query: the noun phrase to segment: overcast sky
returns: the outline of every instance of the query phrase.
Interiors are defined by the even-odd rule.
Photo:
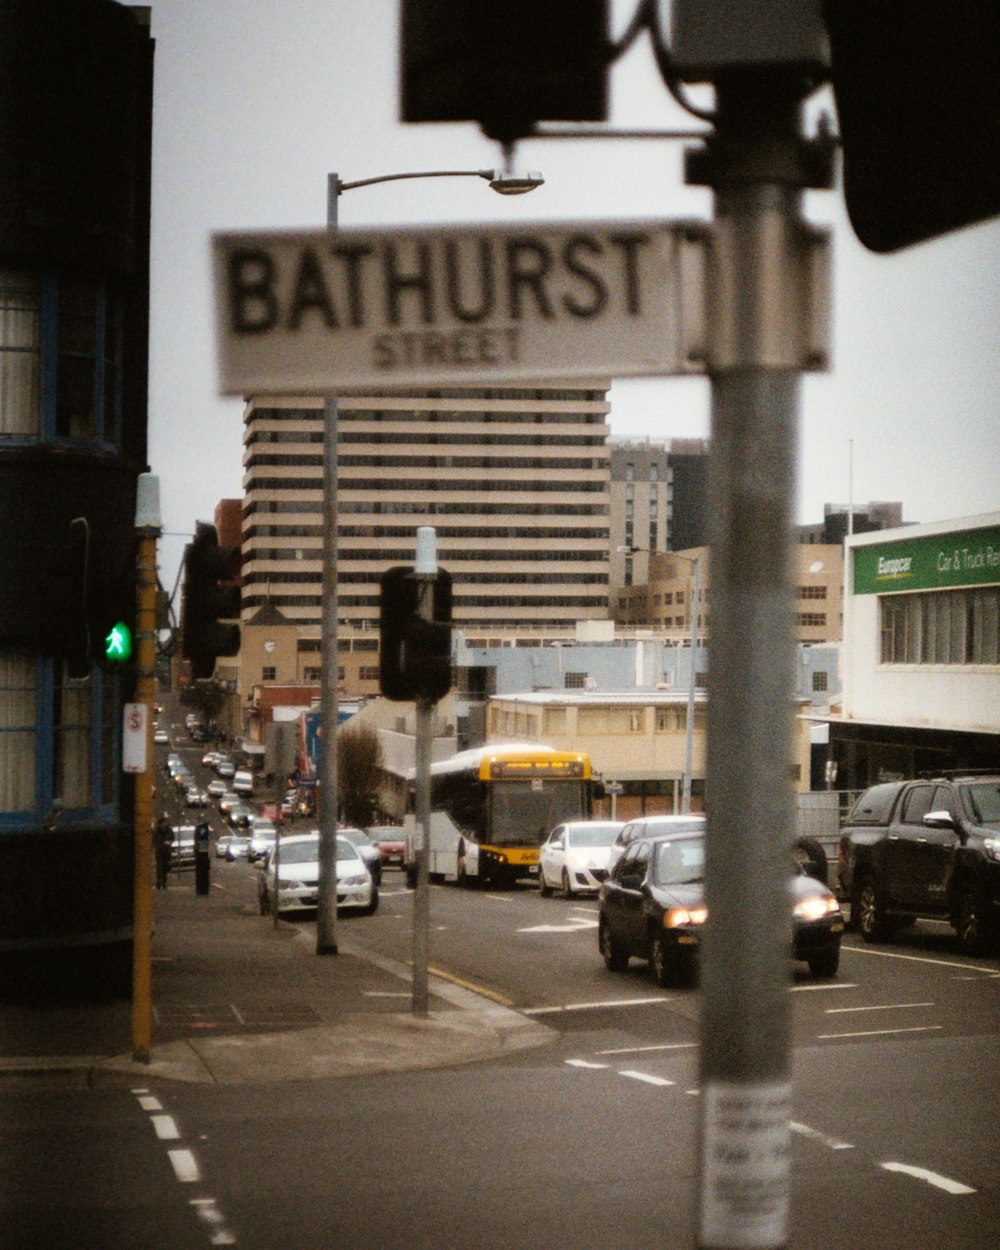
[[[500,151],[472,125],[404,125],[397,120],[397,5],[394,0],[163,0],[150,0],[156,45],[152,245],[150,467],[160,477],[165,535],[161,543],[161,577],[171,590],[185,539],[198,519],[211,520],[218,499],[242,495],[241,400],[219,398],[216,388],[209,239],[212,231],[248,228],[315,228],[325,224],[327,173],[336,170],[345,181],[403,171],[499,166]],[[803,386],[796,511],[799,522],[819,520],[826,502],[901,500],[908,521],[947,520],[1000,509],[1000,221],[989,222],[887,258],[869,254],[853,239],[838,191],[807,194],[807,216],[834,229],[834,324],[832,372],[807,377]],[[518,166],[542,171],[546,185],[524,197],[498,197],[480,179],[439,179],[387,184],[346,192],[340,204],[340,226],[663,217],[711,217],[709,192],[683,186],[679,142],[531,140],[519,146]],[[611,390],[611,435],[659,438],[709,436],[709,389],[707,380],[666,378],[616,381]],[[696,123],[669,100],[644,39],[614,68],[611,79],[612,125],[690,129]],[[614,0],[615,33],[619,32],[637,0]]]

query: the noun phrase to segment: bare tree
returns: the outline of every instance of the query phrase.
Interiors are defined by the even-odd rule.
[[[384,763],[380,740],[375,729],[364,724],[342,729],[337,735],[337,785],[340,813],[347,824],[365,827],[371,824],[380,805],[380,788]]]

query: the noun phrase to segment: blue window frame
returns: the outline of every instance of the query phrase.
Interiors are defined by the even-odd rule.
[[[0,437],[6,441],[60,443],[118,450],[121,439],[122,303],[120,288],[112,281],[83,273],[0,269]]]
[[[0,651],[0,832],[50,825],[56,817],[62,825],[82,820],[115,822],[119,817],[120,699],[119,678],[95,666],[88,678],[77,680],[66,678],[62,662],[19,651]]]

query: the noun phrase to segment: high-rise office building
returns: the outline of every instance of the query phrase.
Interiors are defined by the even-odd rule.
[[[339,400],[337,491],[338,535],[338,617],[348,634],[378,628],[380,575],[391,565],[413,563],[416,528],[435,527],[439,561],[453,576],[455,623],[461,629],[571,630],[578,620],[607,618],[609,593],[609,533],[608,384],[595,387],[456,388],[341,396]],[[323,400],[259,395],[248,402],[244,418],[243,612],[248,621],[266,602],[303,631],[313,625],[318,638],[322,613],[323,499]]]

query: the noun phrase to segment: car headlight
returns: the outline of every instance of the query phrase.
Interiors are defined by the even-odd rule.
[[[341,884],[348,886],[360,886],[366,884],[369,879],[368,874],[358,874],[347,877],[341,879]]]
[[[797,919],[808,921],[814,921],[837,912],[839,908],[839,904],[835,896],[831,894],[811,895],[798,901],[794,908],[794,914]]]
[[[1000,838],[994,838],[990,837],[983,840],[983,846],[984,854],[989,858],[1000,862]]]
[[[707,918],[707,907],[700,906],[693,908],[676,907],[667,909],[663,916],[663,927],[667,929],[704,924]]]

